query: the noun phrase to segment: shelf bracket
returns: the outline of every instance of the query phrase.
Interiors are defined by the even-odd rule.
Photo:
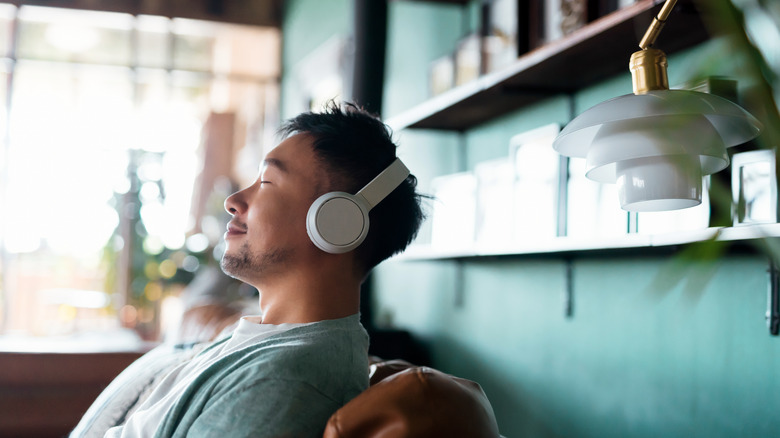
[[[563,303],[564,316],[569,319],[573,317],[574,300],[573,271],[573,264],[572,259],[566,257],[565,263],[565,267]]]
[[[465,299],[465,285],[464,260],[455,260],[455,267],[456,270],[455,275],[455,283],[454,300],[453,304],[455,309],[461,309],[464,307]]]
[[[769,278],[767,302],[767,306],[766,319],[770,334],[777,337],[780,333],[780,270],[774,260],[770,259],[770,265],[768,271]]]

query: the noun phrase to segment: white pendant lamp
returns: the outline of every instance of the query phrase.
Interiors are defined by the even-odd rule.
[[[554,140],[553,148],[562,155],[586,158],[586,176],[594,181],[617,184],[621,207],[625,210],[639,212],[673,210],[692,207],[701,203],[702,177],[722,170],[730,164],[726,148],[744,143],[758,135],[762,126],[754,117],[742,108],[726,99],[711,94],[682,90],[669,90],[666,69],[666,56],[662,51],[650,48],[677,0],[667,0],[640,43],[641,50],[632,55],[630,63],[635,94],[618,97],[592,107],[571,121]]]

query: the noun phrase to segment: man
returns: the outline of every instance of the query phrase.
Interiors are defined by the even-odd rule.
[[[233,216],[227,227],[222,268],[228,274],[258,288],[262,315],[242,318],[232,336],[214,343],[190,361],[173,369],[122,426],[113,427],[105,435],[111,437],[235,436],[300,437],[320,437],[330,415],[368,386],[367,335],[359,321],[359,287],[374,266],[403,249],[414,239],[423,217],[415,179],[396,158],[396,147],[385,124],[351,105],[343,109],[331,103],[322,114],[304,113],[284,124],[281,131],[286,138],[266,156],[259,176],[253,184],[227,198],[225,208]],[[335,191],[353,195],[384,171],[402,168],[405,173],[396,175],[387,195],[370,210],[368,233],[357,249],[326,252],[309,237],[320,221],[311,218],[310,207],[324,194]],[[338,210],[335,218],[337,229],[342,218]],[[364,195],[372,203],[371,193]]]

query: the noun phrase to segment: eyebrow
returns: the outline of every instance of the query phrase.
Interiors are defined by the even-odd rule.
[[[271,166],[276,168],[282,172],[284,173],[288,173],[287,165],[282,161],[278,159],[274,158],[267,158],[263,160],[263,166]]]

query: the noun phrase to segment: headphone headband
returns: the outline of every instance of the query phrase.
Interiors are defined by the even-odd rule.
[[[396,158],[392,163],[354,195],[365,200],[369,210],[374,207],[386,197],[406,179],[410,173],[408,169],[400,159]]]

